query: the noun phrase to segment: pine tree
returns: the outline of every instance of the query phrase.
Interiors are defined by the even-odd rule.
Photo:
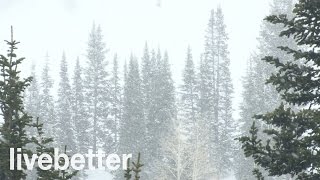
[[[132,174],[131,176],[132,168],[130,168],[130,159],[127,159],[127,169],[125,171],[124,178],[127,180],[131,180]]]
[[[45,137],[45,133],[43,131],[43,124],[39,124],[39,117],[34,124],[35,128],[36,126],[37,134],[38,134],[36,138],[35,137],[32,139],[35,143],[37,145],[36,150],[38,156],[45,153],[50,155],[53,160],[54,158],[54,148],[49,146],[49,144],[54,140],[51,138]],[[37,180],[67,180],[72,178],[79,172],[77,171],[73,171],[69,169],[65,170],[55,170],[52,165],[52,168],[48,170],[44,170],[38,167],[37,168]],[[58,163],[62,166],[65,162],[62,160],[57,161],[59,162],[55,162],[53,163]],[[66,154],[66,145],[64,153]]]
[[[254,66],[253,61],[254,61],[256,57],[251,57],[249,60],[245,77],[243,79],[243,87],[244,91],[242,93],[242,102],[240,108],[241,112],[240,110],[241,121],[239,124],[239,131],[241,136],[248,135],[248,132],[247,132],[253,122],[251,121],[253,114],[256,110],[256,108],[260,105],[255,101],[260,97],[257,97],[257,94],[255,90],[255,83],[259,83],[255,81],[255,72],[253,66]],[[238,180],[245,179],[252,180],[256,179],[252,173],[252,169],[256,167],[255,166],[252,158],[249,158],[245,157],[241,148],[239,144],[239,147],[237,148],[238,152],[235,158],[235,176]]]
[[[49,65],[49,56],[47,53],[45,64],[43,68],[42,73],[40,85],[41,90],[40,95],[40,110],[39,114],[40,122],[45,125],[44,126],[44,131],[47,132],[50,137],[54,137],[57,135],[53,128],[56,124],[56,119],[54,107],[53,97],[51,93],[51,90],[53,86],[53,81],[50,76],[49,73],[50,70]]]
[[[282,57],[272,56],[266,56],[263,60],[278,68],[277,71],[266,81],[270,84],[273,84],[284,102],[271,112],[258,115],[254,117],[257,120],[263,121],[266,125],[274,128],[262,128],[264,135],[268,137],[267,141],[263,141],[260,134],[258,133],[259,129],[254,122],[248,136],[244,136],[240,138],[246,156],[252,156],[256,164],[260,166],[266,170],[270,176],[278,176],[288,174],[297,179],[320,179],[317,151],[318,147],[317,142],[319,138],[318,122],[319,116],[318,108],[317,81],[319,73],[319,69],[317,61],[320,56],[318,50],[319,45],[318,34],[320,34],[318,24],[320,3],[317,1],[312,1],[300,0],[295,6],[293,13],[296,14],[292,17],[284,15],[272,15],[267,17],[266,20],[274,24],[284,25],[280,37],[293,37],[297,45],[302,46],[309,46],[308,50],[302,49],[297,50],[288,46],[280,46],[279,48],[283,53],[292,54],[295,59],[279,59]],[[290,106],[296,106],[300,108],[293,110]]]
[[[82,74],[82,68],[80,65],[79,58],[77,58],[76,63],[74,70],[72,88],[72,121],[75,128],[75,136],[77,140],[77,146],[78,152],[83,153],[87,153],[90,146],[90,141],[89,130],[91,126],[90,122],[88,121],[88,117],[87,112],[85,108],[85,97],[84,86],[84,82]]]
[[[76,145],[75,138],[76,140],[74,129],[74,125],[72,120],[71,103],[71,88],[69,80],[68,70],[68,66],[65,53],[63,51],[63,53],[60,65],[60,80],[58,90],[58,99],[56,104],[57,122],[54,128],[57,129],[58,135],[58,145],[61,147],[65,147],[63,146],[68,145],[69,149],[73,152],[77,151],[76,150]]]
[[[226,32],[226,26],[224,23],[224,18],[221,7],[218,7],[216,13],[216,53],[217,67],[216,71],[217,75],[216,82],[215,116],[218,120],[218,140],[219,138],[218,146],[216,150],[218,153],[218,159],[214,164],[218,167],[217,172],[218,177],[222,177],[226,175],[230,171],[233,164],[230,160],[234,157],[233,155],[234,147],[233,134],[235,130],[235,124],[234,120],[232,116],[233,111],[232,106],[232,99],[233,87],[231,78],[229,54],[227,40],[228,42],[228,36]]]
[[[32,77],[32,81],[30,82],[30,86],[26,89],[25,93],[24,100],[25,109],[28,114],[33,117],[33,121],[31,122],[35,122],[39,116],[40,112],[40,93],[39,86],[35,70],[35,66],[33,63],[31,67],[31,72],[30,76]],[[33,171],[27,171],[27,175],[26,179],[30,179],[31,180],[36,178],[36,173],[37,173],[36,169],[31,170]],[[26,131],[30,137],[37,135],[36,128],[32,127],[27,127]],[[28,144],[27,146],[30,150],[34,151],[36,147],[35,144]]]
[[[180,107],[181,115],[185,122],[184,124],[188,130],[191,139],[192,138],[192,134],[190,134],[193,128],[197,122],[196,121],[198,115],[197,114],[199,110],[197,104],[199,100],[198,87],[198,81],[196,75],[195,68],[191,52],[191,48],[189,46],[187,50],[187,55],[185,63],[185,65],[183,73],[183,82],[180,88],[180,100],[181,98]]]
[[[124,178],[127,180],[131,180],[132,177],[134,177],[134,180],[139,180],[141,178],[140,175],[141,171],[141,167],[145,166],[141,163],[141,162],[140,153],[138,153],[137,161],[136,162],[132,162],[133,167],[131,169],[130,164],[130,159],[127,159],[127,169],[125,171]],[[134,176],[132,176],[131,172],[135,173],[134,174]]]
[[[123,105],[124,103],[122,120],[120,123],[120,140],[119,149],[121,153],[133,152],[133,154],[137,154],[139,152],[144,152],[145,144],[145,126],[143,122],[143,111],[142,106],[143,108],[142,100],[141,81],[138,62],[135,57],[131,56],[129,64],[129,67],[127,76],[124,87],[124,94]]]
[[[30,143],[32,143],[32,141],[28,136],[26,132],[26,127],[30,126],[32,122],[32,117],[28,115],[25,111],[23,104],[23,93],[29,85],[32,80],[31,76],[25,79],[21,79],[19,75],[20,71],[18,70],[18,66],[23,62],[24,58],[18,58],[15,52],[19,43],[13,39],[12,26],[11,29],[11,41],[6,41],[9,48],[7,56],[1,55],[0,54],[1,77],[0,83],[1,115],[3,122],[0,127],[0,174],[0,178],[5,180],[18,179],[25,179],[26,175],[25,171],[17,170],[17,159],[15,158],[14,161],[15,165],[14,166],[15,170],[10,170],[10,153],[10,148],[21,148],[21,153],[33,153],[25,147]],[[25,163],[26,162],[22,161],[22,169],[26,169]],[[17,152],[15,150],[15,157],[16,157]]]
[[[154,150],[153,141],[153,133],[155,132],[150,131],[150,130],[154,116],[153,117],[154,111],[152,110],[153,96],[153,84],[155,80],[154,78],[155,74],[155,61],[156,63],[154,52],[152,52],[152,60],[151,58],[148,46],[146,42],[145,45],[142,60],[141,76],[142,82],[141,86],[143,97],[142,102],[143,100],[144,121],[146,125],[146,143],[147,143],[145,151],[144,156],[145,167],[146,171],[149,171],[150,165],[149,160],[152,158]]]
[[[263,21],[261,28],[260,35],[258,39],[258,51],[252,54],[249,65],[247,74],[243,81],[244,86],[243,99],[241,106],[240,133],[242,136],[247,135],[252,123],[254,114],[267,112],[277,107],[280,103],[280,97],[276,91],[275,87],[270,84],[265,84],[265,80],[277,69],[275,67],[261,60],[262,57],[266,55],[274,55],[285,61],[289,61],[293,59],[292,55],[281,52],[282,51],[276,47],[281,46],[288,46],[296,50],[297,46],[292,38],[279,37],[279,35],[283,26],[279,24],[278,25],[265,21]],[[252,173],[252,168],[247,167],[255,167],[252,158],[245,158],[241,149],[237,156],[239,163],[236,165],[235,170],[237,179],[241,179],[245,178],[250,179],[256,179]],[[270,14],[288,14],[288,16],[292,17],[292,0],[274,0],[270,10]],[[265,128],[273,128],[270,126],[266,126],[265,122],[257,121],[255,125]],[[262,133],[259,134],[265,137],[261,139],[267,140],[267,137]],[[262,175],[266,176],[266,172],[262,171]]]
[[[212,9],[205,38],[205,50],[200,63],[199,86],[200,100],[199,98],[200,118],[204,120],[209,128],[208,134],[209,138],[208,146],[209,152],[209,157],[212,169],[210,171],[215,178],[219,179],[226,175],[230,169],[232,164],[231,161],[233,149],[232,131],[234,130],[234,124],[232,116],[232,108],[231,97],[233,90],[230,71],[229,68],[230,64],[228,48],[227,42],[228,38],[226,31],[222,9],[219,7],[216,12]]]
[[[218,132],[216,124],[216,120],[214,118],[215,106],[215,88],[216,82],[215,53],[214,48],[215,50],[215,39],[214,35],[215,31],[214,32],[215,24],[215,15],[214,10],[212,10],[207,29],[205,39],[205,51],[200,60],[199,75],[199,106],[200,110],[199,119],[203,119],[206,125],[209,129],[207,133],[208,138],[203,140],[209,140],[206,142],[209,150],[208,158],[210,158],[210,161],[213,162],[212,158],[218,156],[214,152],[212,147],[217,147],[218,140],[218,136],[215,136],[215,133]],[[206,171],[212,173],[213,169],[216,165],[210,165],[211,168]]]
[[[102,32],[100,26],[96,28],[93,24],[92,30],[89,36],[88,46],[87,53],[87,67],[85,71],[85,81],[86,101],[88,112],[89,118],[92,122],[93,126],[91,134],[92,134],[92,141],[93,153],[97,152],[98,145],[100,141],[104,142],[105,138],[110,135],[110,129],[102,129],[99,127],[107,127],[106,122],[108,118],[110,104],[109,91],[110,84],[108,80],[108,74],[106,70],[107,62],[105,57],[106,51],[107,53],[105,42],[104,44],[103,39]]]
[[[33,121],[33,117],[26,112],[24,106],[23,97],[24,93],[31,83],[33,78],[29,77],[24,79],[20,79],[19,65],[23,62],[25,58],[18,58],[15,52],[19,43],[13,39],[13,31],[11,26],[11,41],[6,41],[9,46],[7,57],[0,54],[1,78],[0,82],[1,116],[3,122],[0,127],[0,179],[6,180],[21,179],[26,179],[26,172],[27,168],[25,160],[21,158],[21,166],[22,170],[18,170],[17,155],[18,148],[22,149],[20,154],[34,154],[30,147],[35,147],[37,154],[42,153],[38,150],[48,150],[48,143],[52,142],[53,138],[44,138],[43,125],[39,122],[39,118],[36,118],[36,121]],[[77,173],[71,171],[69,172],[55,171],[58,175],[56,176],[50,173],[53,171],[44,171],[37,167],[38,176],[37,179],[70,179]],[[11,170],[10,159],[10,148],[14,148],[14,170]],[[30,131],[38,133],[30,135]],[[36,90],[35,86],[31,89]],[[58,174],[62,173],[62,177]],[[35,90],[30,92],[36,92]]]
[[[162,58],[161,54],[159,49],[157,55],[157,56],[152,58],[151,62],[155,62],[153,85],[152,92],[152,102],[150,110],[152,117],[148,121],[148,126],[147,131],[150,132],[148,135],[150,139],[148,146],[149,148],[148,153],[152,153],[152,157],[155,162],[160,161],[164,158],[164,150],[156,147],[160,147],[163,140],[173,135],[174,120],[175,121],[177,117],[177,111],[175,99],[175,89],[173,83],[169,62],[167,51]],[[150,173],[154,175],[156,172],[151,171],[157,171],[157,167],[152,168]]]
[[[157,162],[161,161],[163,157],[163,150],[156,147],[161,147],[163,139],[168,138],[173,131],[173,122],[176,117],[175,92],[171,75],[170,65],[169,65],[167,52],[163,58],[159,48],[157,54],[153,49],[149,55],[148,47],[146,43],[144,53],[142,60],[142,80],[143,102],[144,115],[146,126],[146,133],[147,131],[146,140],[146,153],[144,153],[145,162],[145,172],[147,172],[146,176],[150,179],[150,178],[154,178],[157,171],[154,163],[147,160],[149,159],[153,159]]]
[[[140,152],[145,152],[146,139],[146,129],[145,125],[143,121],[143,105],[142,101],[141,80],[138,62],[136,58],[131,55],[129,63],[128,71],[125,79],[123,99],[123,114],[122,118],[120,122],[119,141],[119,153],[126,153],[130,152],[131,153],[136,154]],[[116,177],[121,179],[124,176],[121,174],[117,174]]]
[[[180,96],[179,109],[180,115],[183,120],[183,123],[187,134],[189,147],[185,149],[187,155],[189,159],[188,167],[189,169],[187,173],[189,178],[193,180],[204,178],[207,174],[207,168],[203,168],[209,165],[207,161],[208,157],[208,150],[207,146],[208,138],[208,130],[207,126],[204,121],[200,118],[199,111],[199,83],[192,57],[191,49],[192,48],[188,47],[186,60],[185,63],[185,67],[183,73],[183,82],[180,88]]]
[[[147,123],[148,121],[151,117],[151,114],[150,109],[152,101],[152,90],[153,72],[154,64],[151,64],[150,54],[149,49],[147,43],[145,43],[145,45],[142,60],[141,76],[142,82],[141,86],[143,94],[143,103],[144,109],[143,107],[145,120]]]
[[[111,96],[111,109],[110,114],[111,118],[112,118],[110,123],[108,124],[110,128],[112,128],[113,136],[114,138],[109,141],[106,141],[106,143],[111,144],[113,144],[114,149],[115,148],[113,152],[117,149],[116,145],[117,147],[119,140],[119,125],[121,117],[122,109],[122,101],[122,88],[120,84],[120,81],[118,59],[117,54],[114,55],[113,63],[110,92]]]
[[[31,68],[31,72],[32,82],[31,80],[30,85],[27,89],[25,99],[25,108],[29,115],[30,114],[35,122],[36,118],[34,117],[38,117],[40,113],[39,111],[40,109],[40,95],[39,97],[40,92],[39,88],[38,79],[36,75],[35,69],[35,65],[33,64]],[[32,135],[34,135],[35,134],[34,129],[35,128],[30,128],[28,132]]]
[[[142,163],[141,165],[140,158],[141,157],[140,154],[141,156],[140,152],[138,153],[137,162],[132,162],[133,166],[132,170],[134,173],[134,180],[139,180],[141,178],[140,175],[141,171],[141,167],[144,165]]]

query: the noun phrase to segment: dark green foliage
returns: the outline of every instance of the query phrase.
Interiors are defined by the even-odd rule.
[[[247,67],[247,72],[243,79],[243,83],[242,101],[240,107],[240,113],[239,128],[240,136],[244,136],[249,134],[249,131],[252,124],[254,114],[268,112],[279,106],[281,99],[275,88],[272,84],[266,84],[265,81],[269,78],[272,73],[276,72],[276,67],[264,61],[261,61],[261,58],[267,55],[275,56],[284,61],[292,61],[293,59],[292,55],[284,53],[277,47],[280,46],[286,46],[297,49],[297,46],[293,38],[279,37],[279,35],[283,29],[283,25],[279,24],[273,24],[267,21],[263,21],[259,35],[258,40],[257,50],[251,54]],[[252,157],[245,157],[241,148],[241,144],[239,143],[237,156],[236,154],[235,175],[236,179],[241,180],[245,179],[250,180],[254,180],[257,178],[252,174],[252,170],[256,167]],[[270,14],[276,15],[283,14],[287,14],[289,18],[293,16],[292,12],[293,4],[292,0],[273,0],[270,6]],[[264,128],[273,128],[260,120],[256,120],[256,126]],[[266,177],[267,172],[260,168],[261,173],[265,176],[266,179],[280,179],[284,177],[275,178],[277,177]],[[259,132],[259,136],[262,140],[266,140],[268,138],[266,134]]]
[[[140,153],[138,153],[138,157],[137,162],[132,162],[133,166],[132,171],[134,172],[135,176],[134,175],[134,180],[138,180],[140,179],[140,175],[139,175],[141,171],[141,167],[144,165],[140,163]]]
[[[127,169],[125,171],[125,175],[124,176],[126,180],[130,180],[132,176],[131,174],[132,170],[130,167],[130,159],[127,159]]]
[[[264,180],[264,178],[262,174],[259,170],[260,169],[255,168],[253,171],[253,175],[255,175],[256,179],[259,180]]]
[[[43,126],[44,125],[39,123],[39,118],[37,118],[37,120],[34,126],[37,128],[38,137],[37,138],[33,138],[34,141],[37,146],[36,150],[37,152],[38,157],[39,156],[44,153],[49,154],[52,158],[53,160],[54,152],[54,148],[49,146],[50,143],[52,143],[53,139],[44,137]],[[37,168],[37,175],[38,175],[37,179],[40,180],[65,180],[70,179],[76,175],[78,171],[74,171],[54,170],[54,169],[53,165],[52,168],[48,170],[43,170],[38,167]],[[61,159],[58,163],[61,165],[65,163]],[[65,149],[64,153],[66,153],[66,147],[65,145]]]
[[[268,126],[274,128],[264,129],[263,133],[267,135],[268,141],[262,141],[258,133],[258,128],[253,124],[250,131],[250,135],[241,137],[240,140],[246,156],[252,156],[256,164],[264,168],[272,176],[278,176],[288,174],[297,179],[319,179],[320,158],[318,154],[320,141],[320,130],[319,126],[320,122],[319,99],[319,66],[320,54],[318,50],[320,43],[320,28],[318,23],[320,20],[320,1],[312,0],[300,0],[295,6],[293,12],[296,16],[289,18],[285,15],[275,15],[269,16],[265,19],[271,23],[284,25],[284,28],[280,35],[283,37],[293,37],[297,45],[308,47],[306,50],[297,50],[284,46],[279,47],[283,53],[293,54],[294,61],[287,61],[287,59],[279,59],[278,57],[266,56],[263,60],[278,68],[276,72],[270,77],[267,82],[274,85],[284,102],[277,108],[273,111],[265,114],[255,116],[254,118],[263,122]],[[293,110],[291,106],[299,107],[300,110]],[[254,174],[259,177],[259,172]]]
[[[136,162],[132,162],[133,167],[131,169],[130,166],[130,159],[127,160],[127,170],[126,168],[124,176],[126,180],[130,180],[132,177],[132,173],[131,175],[132,171],[134,174],[134,180],[140,180],[141,166],[142,168],[143,164],[141,164],[140,159],[140,153],[138,153],[138,157]]]
[[[18,65],[20,65],[25,58],[18,58],[14,51],[17,49],[16,45],[20,43],[14,40],[11,33],[11,41],[6,41],[9,46],[8,56],[0,55],[1,76],[0,81],[0,98],[1,118],[5,121],[1,124],[0,133],[0,180],[18,180],[26,178],[26,165],[22,158],[22,170],[17,170],[17,159],[14,159],[15,165],[15,170],[10,170],[9,162],[10,162],[9,148],[21,148],[21,153],[26,154],[30,157],[33,153],[27,146],[32,145],[30,146],[36,145],[36,150],[38,155],[45,152],[53,154],[53,148],[48,148],[47,145],[52,142],[52,138],[44,138],[43,125],[39,123],[39,118],[37,118],[36,122],[32,122],[33,118],[25,112],[23,104],[23,94],[27,87],[29,86],[32,79],[31,77],[21,80],[19,75],[20,73]],[[77,173],[75,172],[66,173],[57,171],[43,171],[38,169],[38,179],[53,180],[61,179],[62,180],[69,179]],[[30,132],[26,131],[34,127],[37,131],[37,136],[29,136]],[[16,158],[16,151],[15,156]]]
[[[0,98],[1,118],[3,118],[3,122],[0,126],[0,177],[5,180],[10,179],[25,179],[26,175],[24,171],[18,170],[10,170],[9,167],[10,158],[9,151],[10,148],[21,148],[22,153],[32,154],[28,149],[26,149],[26,145],[32,142],[31,138],[27,137],[26,128],[31,125],[32,117],[27,114],[24,109],[23,104],[23,93],[27,87],[30,83],[32,79],[31,77],[25,79],[21,79],[19,75],[18,65],[20,65],[25,58],[17,58],[17,55],[15,54],[16,46],[20,43],[13,39],[13,34],[11,31],[11,40],[6,42],[9,47],[7,56],[0,55],[0,64],[1,68],[0,81]],[[25,164],[26,163],[22,162],[22,168],[25,169]],[[16,164],[16,158],[15,161]]]

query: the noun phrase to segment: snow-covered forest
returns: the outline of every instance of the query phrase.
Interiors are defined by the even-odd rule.
[[[0,105],[1,109],[0,150],[0,180],[40,179],[47,180],[56,179],[93,180],[97,179],[174,180],[251,180],[320,179],[319,166],[319,103],[319,72],[320,0],[270,0],[265,7],[267,14],[259,14],[259,27],[254,29],[256,42],[241,42],[241,48],[246,49],[247,57],[237,56],[236,42],[232,38],[238,29],[230,29],[228,22],[245,21],[247,19],[237,19],[237,14],[227,18],[224,4],[215,4],[206,12],[207,16],[201,32],[201,45],[190,43],[200,41],[184,40],[183,53],[175,49],[180,37],[171,36],[170,48],[146,39],[139,39],[139,43],[127,42],[133,47],[130,53],[117,52],[108,39],[112,34],[107,35],[100,16],[98,21],[94,19],[86,27],[88,31],[85,42],[76,41],[71,44],[77,48],[70,51],[59,43],[60,52],[50,52],[50,48],[38,44],[25,48],[37,53],[37,60],[30,60],[19,35],[24,29],[22,25],[12,23],[11,35],[1,36],[8,40],[0,45]],[[115,170],[84,170],[76,171],[71,168],[64,170],[43,170],[39,167],[28,171],[23,161],[23,171],[9,169],[10,157],[9,148],[21,148],[22,152],[29,154],[47,153],[53,156],[53,149],[58,147],[68,155],[102,151],[107,154],[132,154],[128,168]],[[175,27],[180,25],[178,24],[161,22],[165,36],[174,31]],[[158,10],[171,2],[158,0],[153,2]],[[124,32],[141,38],[141,33],[130,32],[130,26],[135,26],[133,21]],[[11,4],[7,1],[1,2],[10,9],[19,4]],[[70,1],[67,7],[72,11],[76,1]],[[59,41],[60,37],[51,32],[45,32]],[[120,24],[124,17],[113,17]],[[63,31],[72,34],[76,29]],[[64,19],[51,19],[59,22]],[[93,165],[97,166],[98,162],[93,161]]]

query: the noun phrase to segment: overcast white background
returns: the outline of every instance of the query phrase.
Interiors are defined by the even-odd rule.
[[[255,49],[262,19],[269,13],[270,0],[150,0],[0,0],[0,52],[4,54],[7,48],[2,40],[10,38],[10,26],[13,25],[15,38],[21,42],[18,55],[26,57],[23,70],[27,75],[32,63],[36,64],[39,76],[47,51],[50,57],[51,73],[56,85],[58,81],[59,64],[64,50],[66,53],[71,75],[76,56],[79,56],[82,65],[85,64],[86,43],[93,23],[101,25],[105,41],[109,50],[107,57],[111,62],[114,53],[118,53],[119,60],[121,63],[133,53],[140,59],[146,40],[150,49],[160,47],[162,51],[167,50],[169,55],[176,86],[179,84],[186,53],[187,45],[191,46],[195,63],[199,61],[200,54],[203,52],[204,36],[210,14],[210,10],[218,6],[222,7],[229,36],[229,46],[232,76],[235,90],[234,99],[234,107],[237,111],[241,97],[241,78],[244,74],[247,60],[251,52]]]

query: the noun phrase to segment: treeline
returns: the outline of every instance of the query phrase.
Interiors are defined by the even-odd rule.
[[[60,62],[60,75],[57,98],[53,97],[53,80],[50,76],[50,60],[47,56],[41,75],[37,77],[34,66],[31,74],[33,80],[25,95],[25,108],[34,117],[38,117],[44,125],[44,130],[49,137],[54,137],[54,146],[61,147],[68,145],[70,152],[86,153],[89,148],[95,152],[99,149],[103,149],[107,154],[111,152],[141,154],[141,159],[144,164],[142,175],[142,179],[157,179],[161,177],[165,179],[199,179],[213,176],[221,178],[229,174],[232,168],[232,160],[234,155],[235,122],[232,116],[232,97],[233,89],[230,74],[230,61],[227,40],[226,27],[221,7],[211,11],[207,29],[205,33],[205,48],[200,60],[197,60],[198,67],[192,58],[192,51],[189,46],[186,50],[185,66],[182,74],[183,82],[176,88],[172,77],[169,56],[167,52],[162,53],[160,49],[150,49],[146,43],[143,52],[143,56],[139,59],[132,54],[121,73],[116,54],[113,59],[106,59],[107,49],[103,37],[101,28],[94,25],[89,36],[85,62],[78,59],[71,76],[68,70],[67,53],[63,53]],[[118,176],[123,179],[122,171]]]

